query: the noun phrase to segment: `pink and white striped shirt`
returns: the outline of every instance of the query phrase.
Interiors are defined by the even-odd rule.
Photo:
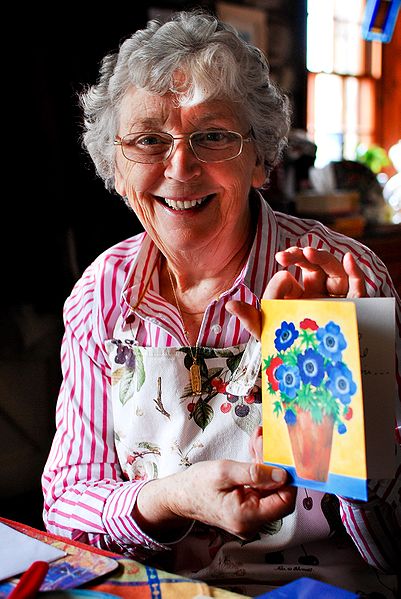
[[[144,482],[132,483],[123,479],[114,444],[113,416],[110,397],[111,367],[105,344],[112,336],[117,319],[121,316],[127,321],[139,318],[136,340],[140,346],[166,347],[187,345],[177,310],[160,296],[158,267],[160,252],[145,232],[113,246],[103,253],[90,265],[75,286],[65,305],[65,332],[62,347],[63,381],[56,409],[56,433],[42,479],[45,500],[44,517],[47,528],[53,533],[144,559],[155,552],[168,549],[142,532],[131,515],[137,495]],[[310,246],[328,251],[341,261],[344,254],[349,251],[353,253],[365,275],[368,296],[396,296],[397,356],[397,383],[401,390],[401,304],[384,265],[368,248],[313,221],[273,212],[262,198],[257,230],[247,263],[230,288],[208,306],[199,332],[198,345],[208,347],[228,347],[247,342],[249,335],[238,320],[225,310],[226,301],[236,298],[257,306],[268,281],[279,268],[274,257],[276,252],[292,246]],[[371,500],[365,504],[339,499],[342,519],[357,548],[368,563],[384,571],[393,570],[399,553],[401,513],[400,509],[401,471],[399,467],[394,481],[371,482]],[[293,273],[299,278],[300,274],[296,268]]]

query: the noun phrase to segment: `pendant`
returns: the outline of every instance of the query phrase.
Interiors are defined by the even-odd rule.
[[[201,379],[200,368],[199,366],[195,361],[190,368],[190,379],[191,383],[192,391],[194,395],[198,395],[201,394]]]

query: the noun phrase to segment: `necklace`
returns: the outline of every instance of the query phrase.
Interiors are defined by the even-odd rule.
[[[198,363],[198,343],[196,343],[195,348],[195,355],[193,352],[191,344],[188,337],[188,331],[186,331],[182,312],[176,293],[172,278],[171,272],[168,266],[167,268],[168,274],[177,309],[179,313],[182,322],[184,334],[189,347],[190,355],[191,353],[192,363],[189,373],[190,373],[190,379],[192,391],[193,395],[200,395],[202,390],[201,379],[200,367]]]

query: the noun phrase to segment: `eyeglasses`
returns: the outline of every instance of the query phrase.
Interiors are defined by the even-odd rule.
[[[114,145],[120,145],[125,158],[131,161],[144,164],[153,164],[163,162],[169,158],[173,150],[175,140],[186,139],[193,153],[198,160],[205,163],[217,163],[234,159],[241,154],[244,143],[252,141],[251,137],[244,138],[240,133],[227,130],[210,130],[208,131],[200,131],[176,137],[164,132],[145,132],[131,133],[121,138],[114,139]]]

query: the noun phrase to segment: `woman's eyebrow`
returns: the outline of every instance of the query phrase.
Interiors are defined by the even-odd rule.
[[[200,124],[206,123],[217,120],[228,122],[232,123],[235,118],[233,115],[227,115],[227,113],[211,112],[212,113],[203,114],[199,119],[197,122]]]
[[[162,128],[165,121],[164,119],[156,118],[142,118],[140,119],[136,119],[132,121],[131,120],[130,131],[135,132],[135,131],[152,130],[157,131]]]
[[[153,131],[159,131],[163,130],[167,118],[157,117],[146,117],[137,119],[134,117],[129,128],[130,132]],[[197,128],[201,128],[209,124],[210,122],[217,121],[223,122],[232,127],[235,117],[232,115],[227,115],[227,113],[215,112],[209,112],[211,113],[202,114],[199,118],[195,118],[193,122]]]

